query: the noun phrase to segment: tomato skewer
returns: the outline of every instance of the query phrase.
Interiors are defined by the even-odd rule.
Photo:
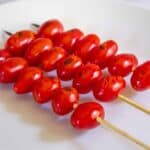
[[[93,94],[97,100],[105,102],[110,102],[117,98],[118,98],[123,101],[136,108],[144,112],[145,113],[150,114],[150,109],[145,108],[145,107],[140,104],[139,104],[133,100],[126,97],[119,93],[126,87],[126,83],[124,79],[122,78],[124,77],[118,76],[106,76],[104,77],[96,83],[93,89]]]
[[[74,127],[80,129],[87,129],[96,127],[100,124],[108,127],[131,140],[132,141],[146,149],[150,149],[150,147],[132,136],[113,125],[104,119],[104,108],[100,104],[93,102],[88,102],[83,104],[79,104],[79,96],[77,90],[81,93],[85,93],[93,89],[94,96],[98,99],[102,101],[111,101],[117,97],[139,109],[149,114],[150,114],[150,110],[146,109],[142,106],[136,103],[132,100],[118,93],[125,87],[125,82],[123,78],[119,76],[115,76],[103,77],[101,71],[99,67],[104,68],[108,65],[109,72],[114,75],[118,75],[125,76],[134,71],[131,79],[131,83],[133,87],[137,90],[143,90],[149,88],[149,86],[146,82],[141,79],[141,76],[149,80],[149,70],[147,73],[144,69],[148,70],[150,69],[149,65],[142,65],[145,66],[143,70],[137,69],[141,67],[140,66],[136,68],[137,62],[136,57],[126,54],[122,54],[115,56],[118,49],[117,44],[113,41],[107,41],[103,46],[105,47],[99,47],[100,40],[96,35],[92,34],[88,35],[84,37],[80,38],[83,34],[79,31],[77,35],[77,30],[69,31],[64,34],[64,30],[62,24],[57,20],[50,20],[41,25],[36,36],[53,39],[52,41],[57,40],[57,38],[61,38],[59,46],[72,51],[67,54],[74,52],[83,59],[80,61],[80,58],[74,55],[69,55],[69,63],[69,69],[64,65],[60,73],[66,72],[66,78],[62,77],[63,80],[69,80],[73,79],[73,86],[76,88],[61,88],[60,83],[58,78],[54,80],[43,76],[43,71],[36,67],[27,67],[22,69],[20,77],[16,75],[15,79],[10,82],[16,81],[14,88],[15,92],[19,94],[30,92],[32,91],[35,100],[39,103],[44,103],[52,99],[52,107],[55,113],[59,115],[64,115],[74,110],[74,111],[71,117],[71,122]],[[58,62],[59,66],[55,63],[48,67],[47,71],[52,70],[57,68],[57,72],[59,76],[58,70],[63,60],[66,65],[68,61],[65,61],[65,52],[61,49],[63,54],[62,59]],[[18,48],[11,50],[14,55],[21,55],[24,53],[24,45],[22,45]],[[42,54],[41,49],[38,52],[38,57],[33,54],[33,58],[29,59],[35,61],[31,62],[30,60],[30,64],[37,65],[38,60]],[[48,51],[44,50],[42,52],[45,51],[45,58],[50,51],[52,47],[52,42],[49,45]],[[99,57],[103,57],[101,56],[106,56],[102,63],[98,61]],[[96,55],[99,49],[105,50],[97,56]],[[70,33],[77,37],[76,43],[70,34]],[[78,69],[74,68],[76,62],[80,64]],[[93,64],[87,64],[89,58]],[[142,85],[136,84],[140,79]],[[16,38],[21,37],[18,32]],[[25,48],[27,48],[29,43],[27,41]],[[10,32],[4,31],[8,34],[12,36]],[[111,55],[108,56],[109,50],[111,51]],[[109,58],[111,63],[108,64]],[[6,47],[10,45],[6,43]],[[34,24],[34,26],[39,27],[39,26]],[[82,61],[85,63],[85,65],[83,65]],[[138,72],[143,71],[142,74]],[[92,57],[90,59],[90,53]],[[26,35],[27,31],[26,33],[22,35]],[[64,37],[61,35],[65,35]],[[125,57],[128,55],[129,57]],[[131,59],[127,59],[130,57]],[[128,61],[128,63],[124,63]],[[67,74],[69,70],[69,74]]]

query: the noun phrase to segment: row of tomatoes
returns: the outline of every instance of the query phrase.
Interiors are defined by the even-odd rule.
[[[63,26],[60,21],[56,20],[51,20],[46,22],[41,25],[36,34],[32,31],[28,30],[18,32],[12,35],[7,41],[5,45],[5,50],[0,52],[1,57],[0,60],[3,60],[3,55],[7,58],[10,54],[14,56],[24,56],[28,61],[30,65],[40,65],[42,69],[46,71],[50,71],[56,68],[57,64],[69,54],[73,54],[81,58],[75,58],[70,62],[73,67],[75,59],[79,62],[82,58],[82,63],[86,64],[87,63],[92,63],[98,65],[102,69],[107,67],[110,74],[120,76],[126,76],[134,70],[133,76],[131,78],[131,84],[134,89],[139,90],[143,90],[149,88],[149,83],[145,82],[149,77],[149,71],[143,71],[148,69],[145,67],[140,74],[141,70],[134,71],[138,63],[136,56],[132,54],[120,54],[116,55],[118,50],[118,46],[116,42],[112,40],[110,40],[100,43],[100,39],[97,35],[93,34],[84,35],[82,31],[76,28],[65,31]],[[62,70],[67,68],[68,63],[62,67],[58,72],[62,80],[69,80],[70,78],[62,75]],[[145,66],[149,66],[149,61],[147,61]],[[144,73],[144,81],[142,81],[142,77]],[[68,71],[68,69],[64,71]]]
[[[78,106],[79,97],[79,93],[86,93],[92,90],[96,99],[103,101],[110,101],[116,98],[121,90],[125,87],[126,83],[123,77],[134,71],[131,80],[132,86],[137,90],[142,90],[147,89],[150,85],[147,80],[150,75],[149,69],[150,65],[149,61],[137,67],[138,61],[134,54],[122,54],[116,55],[118,47],[115,41],[109,40],[101,44],[98,36],[94,34],[83,35],[83,33],[78,29],[72,29],[65,32],[63,26],[58,20],[50,20],[41,25],[36,34],[32,31],[26,30],[17,32],[9,37],[5,45],[5,49],[0,51],[0,82],[5,83],[10,83],[15,82],[14,86],[14,90],[17,94],[21,94],[29,92],[32,92],[35,100],[39,103],[44,103],[52,100],[53,111],[60,115],[65,115],[75,109],[71,121],[74,127],[79,128],[89,128],[94,127],[98,124],[95,118],[98,117],[104,118],[104,109],[100,104],[93,102],[87,102]],[[72,84],[73,88],[61,88],[61,84],[59,79],[67,81],[68,80],[73,80]],[[55,78],[44,76],[43,71],[50,71],[56,69],[59,78],[53,77]],[[112,75],[110,76],[103,76],[101,69],[107,68]]]

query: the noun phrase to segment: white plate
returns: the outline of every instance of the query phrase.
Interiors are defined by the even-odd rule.
[[[66,29],[74,27],[78,27],[87,33],[97,33],[103,41],[107,39],[115,39],[118,43],[120,48],[120,52],[129,52],[134,53],[137,55],[141,62],[150,58],[150,12],[145,10],[122,4],[113,3],[109,1],[95,0],[77,0],[73,1],[69,0],[33,0],[27,1],[19,1],[8,4],[0,5],[0,28],[1,30],[5,29],[13,32],[14,31],[22,29],[29,28],[31,22],[40,23],[51,18],[57,18],[62,20],[65,25]],[[90,131],[80,132],[72,128],[69,122],[69,116],[61,118],[53,114],[49,104],[43,107],[35,104],[30,95],[25,95],[19,96],[15,95],[11,89],[13,86],[4,85],[0,85],[0,150],[60,150],[108,150],[112,149],[121,150],[136,150],[141,148],[118,135],[101,126]],[[118,101],[111,103],[102,103],[106,111],[106,119],[108,120],[142,140],[146,143],[150,143],[150,117],[139,111],[118,100]],[[150,108],[150,91],[140,92],[141,93],[134,92],[131,88],[129,83],[128,88],[122,93],[125,95],[134,99],[138,102]],[[93,98],[89,93],[83,97],[87,99]]]

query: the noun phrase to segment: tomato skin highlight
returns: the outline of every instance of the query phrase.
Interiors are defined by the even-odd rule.
[[[91,50],[95,47],[98,46],[99,46],[100,42],[100,40],[98,36],[94,34],[89,34],[85,36],[78,41],[76,43],[74,47],[74,51],[75,55],[76,55],[81,58],[84,63],[88,62],[90,55],[89,55]]]
[[[18,78],[16,82],[15,83],[13,88],[16,93],[18,94],[22,94],[26,93],[31,92],[33,87],[36,83],[38,81],[43,77],[43,71],[37,67],[28,67],[26,68],[25,68]]]
[[[13,58],[9,58],[5,60],[5,61],[1,63],[0,68],[0,82],[5,83],[11,83],[15,82],[20,75],[20,74],[28,65],[27,61],[24,59],[20,57],[11,57]]]
[[[140,91],[146,90],[150,88],[150,79],[149,81],[150,77],[150,61],[147,61],[142,64],[138,66],[137,67],[133,72],[132,76],[131,77],[131,85],[135,90]]]
[[[119,54],[113,57],[109,63],[108,67],[108,71],[111,73],[109,74],[122,76],[124,77],[130,74],[136,67],[138,63],[138,60],[136,56],[132,54],[128,53],[122,53],[124,54]]]
[[[72,28],[74,29],[71,29],[67,31],[60,34],[56,34],[58,35],[54,36],[53,41],[55,46],[62,47],[62,48],[66,49],[66,50],[68,54],[72,54],[74,51],[74,46],[79,40],[80,39],[83,37],[83,32],[77,28]]]
[[[59,79],[55,77],[55,78],[48,77],[44,77],[38,81],[37,82],[33,87],[32,91],[32,95],[33,95],[35,101],[40,104],[46,103],[51,100],[52,97],[54,93],[60,89],[61,87],[61,85]]]
[[[114,100],[125,87],[126,85],[125,79],[124,81],[123,77],[119,76],[107,76],[105,77],[104,77],[96,83],[93,89],[93,94],[96,99],[100,101],[106,102],[110,102]]]
[[[89,62],[92,63],[99,65],[101,69],[103,69],[107,67],[109,63],[110,60],[112,60],[110,59],[114,57],[118,50],[118,46],[116,42],[112,40],[107,40],[109,41],[106,41],[99,46],[93,48],[90,53]]]
[[[53,45],[52,41],[46,38],[38,38],[34,40],[29,46],[25,54],[25,57],[27,61],[28,61],[30,65],[38,65],[40,62],[39,63],[40,57],[41,56],[43,52],[51,50],[51,49]]]
[[[55,47],[53,48],[49,51],[42,52],[44,53],[41,55],[40,64],[41,68],[45,71],[51,71],[57,68],[57,66],[66,56],[66,52],[63,48],[59,47]]]
[[[79,99],[79,95],[76,89],[75,89],[71,87],[67,87],[60,89],[52,99],[52,107],[54,112],[59,115],[65,115],[69,113],[74,109],[74,105],[78,103]]]
[[[8,50],[6,49],[0,49],[0,64],[6,60],[8,58],[12,56]]]
[[[43,23],[39,28],[37,32],[37,37],[49,38],[52,39],[54,35],[55,36],[57,34],[62,33],[64,30],[64,28],[62,24],[59,20],[55,19],[51,19],[53,20],[48,20]]]
[[[81,129],[85,130],[86,129],[91,129],[97,127],[99,125],[101,125],[97,122],[96,118],[99,117],[103,119],[105,114],[103,106],[95,102],[85,102],[87,103],[83,103],[79,105],[78,106],[74,111],[71,117],[71,123],[74,128],[78,129],[82,130]]]
[[[58,64],[57,69],[57,74],[60,79],[66,81],[73,79],[75,76],[79,71],[82,67],[83,65],[81,58],[77,56],[73,55],[69,55],[69,56],[65,58]]]
[[[35,38],[35,33],[33,31],[27,30],[23,30],[19,31],[11,35],[8,39],[5,44],[5,48],[10,51],[10,53],[14,56],[24,56],[24,54],[29,45]]]
[[[101,79],[103,75],[101,69],[99,68],[100,67],[94,64],[87,64],[85,65],[84,65],[76,75],[73,80],[72,86],[78,90],[78,92],[83,94],[86,93],[90,92],[97,81]]]

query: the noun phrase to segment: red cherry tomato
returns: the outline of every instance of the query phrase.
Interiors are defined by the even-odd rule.
[[[29,67],[25,68],[23,72],[22,72],[14,85],[14,90],[17,94],[21,94],[26,93],[31,91],[36,82],[40,80],[43,76],[43,71],[40,69],[36,67]]]
[[[76,28],[69,30],[61,34],[56,34],[58,35],[54,36],[53,41],[56,47],[57,46],[62,47],[67,50],[68,53],[73,53],[73,47],[78,40],[83,36],[83,32],[80,30]]]
[[[118,95],[119,94],[121,90],[125,88],[126,84],[125,79],[124,81],[123,77],[119,76],[106,76],[108,77],[103,77],[100,81],[96,83],[95,87],[93,89],[93,93],[96,99],[100,101],[107,102],[114,100]]]
[[[134,89],[138,91],[142,91],[150,88],[150,61],[147,61],[137,67],[134,71],[131,77],[131,84]]]
[[[61,60],[62,62],[63,57],[64,59],[66,55],[66,52],[63,48],[59,47],[55,47],[53,48],[49,51],[42,52],[44,53],[41,55],[41,60],[40,65],[41,63],[41,68],[45,71],[50,71],[56,69],[57,65]]]
[[[117,55],[111,59],[110,63],[109,61],[108,69],[110,73],[110,74],[115,75],[123,76],[123,77],[128,75],[134,70],[138,63],[137,57],[135,55],[131,54],[123,53],[125,54],[121,54]]]
[[[14,34],[10,36],[6,42],[5,47],[7,49],[11,52],[12,55],[19,56],[23,56],[28,46],[35,38],[35,33],[33,31],[27,30],[22,30],[24,31],[19,31]]]
[[[62,80],[66,80],[65,81],[73,79],[76,73],[79,71],[83,64],[82,65],[82,60],[77,56],[73,55],[69,55],[69,56],[64,59],[64,60],[59,63],[57,69],[57,73],[58,77]]]
[[[52,81],[52,85],[51,92],[52,90],[51,94],[51,98],[53,98],[54,95],[55,97],[55,92],[56,94],[58,90],[59,91],[61,87],[61,82],[59,78],[55,77],[50,77],[50,78]]]
[[[102,78],[102,72],[100,68],[98,68],[100,67],[94,64],[87,64],[81,68],[79,72],[78,72],[73,80],[73,87],[77,89],[79,93],[88,93],[93,87],[96,82]]]
[[[54,20],[49,20],[43,23],[39,28],[37,32],[37,36],[39,37],[50,38],[50,39],[54,37],[53,36],[59,33],[62,33],[64,30],[64,28],[62,24],[59,20],[53,19]]]
[[[60,80],[57,78],[44,77],[38,81],[33,87],[32,93],[36,102],[42,104],[47,102],[50,101],[50,100],[55,92],[58,91],[61,87]]]
[[[18,77],[20,74],[27,66],[28,65],[26,60],[20,57],[12,57],[14,58],[9,58],[2,63],[0,67],[0,82],[7,83],[15,82]]]
[[[0,52],[0,63],[4,62],[7,58],[11,57],[11,56],[10,52],[6,49],[1,49]]]
[[[59,91],[58,92],[54,97],[53,95],[52,103],[52,107],[54,112],[59,115],[64,115],[71,112],[73,109],[75,104],[77,104],[79,100],[79,96],[77,90],[71,87],[66,87],[64,88],[63,88]]]
[[[25,58],[28,60],[29,64],[34,65],[40,64],[39,63],[40,55],[44,52],[51,49],[53,45],[51,40],[50,40],[46,38],[37,38],[39,39],[35,39],[29,46],[25,54]]]
[[[74,128],[81,129],[91,129],[97,127],[99,124],[96,119],[99,117],[103,119],[105,114],[103,106],[95,102],[87,102],[82,104],[81,104],[76,108],[71,117],[71,124],[72,124]]]
[[[111,58],[117,53],[118,49],[117,43],[116,42],[112,40],[109,40],[105,42],[99,46],[92,49],[90,53],[89,62],[99,65],[101,69],[103,69],[108,66],[108,64]]]
[[[100,44],[100,40],[98,36],[94,34],[90,34],[88,35],[87,35],[79,40],[80,41],[77,41],[74,47],[75,54],[80,57],[83,61],[85,63],[88,61],[90,56],[89,57],[89,53],[92,49]]]

